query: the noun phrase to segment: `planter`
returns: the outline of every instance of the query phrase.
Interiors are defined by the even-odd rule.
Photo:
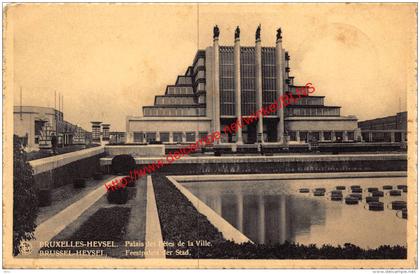
[[[110,190],[108,190],[107,195],[107,199],[110,204],[126,204],[128,200],[128,197],[129,193],[126,187],[121,189],[118,189],[114,191]]]

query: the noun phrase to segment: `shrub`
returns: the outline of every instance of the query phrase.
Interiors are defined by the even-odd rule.
[[[50,206],[52,201],[51,200],[51,190],[49,189],[40,189],[38,192],[38,196],[39,206],[41,207]]]
[[[82,188],[86,187],[86,179],[84,178],[77,178],[73,180],[73,184],[74,188]]]
[[[128,193],[127,188],[122,188],[120,189],[112,190],[108,190],[107,195],[107,199],[109,203],[114,204],[126,204],[128,200]]]
[[[136,181],[130,177],[128,176],[124,178],[129,181],[128,182],[127,187],[135,187],[135,183]]]
[[[131,155],[123,154],[122,155],[118,155],[114,157],[113,157],[111,166],[112,168],[113,173],[120,174],[129,174],[130,170],[134,170],[136,166],[135,160],[134,159]]]
[[[19,255],[19,250],[20,242],[33,239],[33,233],[36,227],[35,223],[38,213],[38,201],[36,188],[33,176],[33,171],[26,158],[26,154],[22,147],[18,137],[14,134],[13,145],[13,255]]]

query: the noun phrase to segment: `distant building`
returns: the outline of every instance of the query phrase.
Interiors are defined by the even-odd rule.
[[[128,116],[126,121],[127,143],[152,143],[156,141],[164,143],[186,143],[193,142],[212,132],[218,131],[222,132],[221,143],[233,144],[278,143],[293,142],[300,143],[315,139],[322,142],[355,141],[358,133],[356,116],[340,116],[340,106],[325,106],[323,96],[315,95],[304,98],[298,102],[278,111],[238,130],[235,134],[229,133],[225,134],[223,128],[241,117],[248,117],[262,107],[267,107],[282,95],[289,93],[296,94],[296,88],[307,88],[295,84],[289,65],[290,56],[282,45],[281,29],[278,30],[275,47],[262,47],[260,37],[261,28],[257,29],[255,46],[240,46],[239,27],[235,33],[234,46],[219,46],[219,29],[215,26],[213,46],[198,51],[191,65],[186,70],[185,74],[178,76],[175,84],[167,86],[164,95],[155,96],[154,106],[143,106],[143,117]],[[311,79],[307,82],[316,82],[316,79]]]
[[[88,132],[82,128],[68,122],[63,119],[63,113],[51,107],[27,106],[14,106],[14,134],[18,136],[28,151],[37,150],[41,148],[51,148],[51,138],[52,134],[56,135],[58,139],[58,145],[62,146],[76,144],[88,144],[90,141]]]
[[[361,130],[362,137],[365,142],[396,142],[407,141],[407,112],[400,112],[395,115],[358,122],[358,126]]]

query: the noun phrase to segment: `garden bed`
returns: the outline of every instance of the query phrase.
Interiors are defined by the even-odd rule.
[[[131,209],[126,207],[119,207],[115,207],[107,208],[101,208],[95,213],[84,223],[81,226],[68,240],[89,241],[116,241],[114,242],[122,241],[126,231],[129,217]]]
[[[164,241],[175,244],[175,247],[166,247],[166,251],[172,251],[172,255],[168,255],[169,258],[209,258],[226,259],[230,258],[251,259],[407,259],[407,251],[405,247],[399,246],[382,246],[375,249],[363,249],[351,244],[347,244],[337,247],[329,245],[324,245],[320,247],[313,245],[306,246],[294,243],[274,244],[273,245],[248,243],[240,244],[225,240],[220,232],[209,222],[205,216],[199,213],[188,199],[164,176],[154,175],[153,181],[161,227]],[[212,246],[177,246],[177,242],[194,243],[201,240],[206,240],[210,242]]]
[[[54,251],[63,252],[69,252],[73,255],[77,255],[77,253],[90,250],[99,251],[104,251],[99,256],[121,257],[122,253],[123,242],[126,236],[131,209],[132,208],[115,206],[114,207],[100,208],[85,221],[70,236],[63,236],[61,233],[53,238],[51,242],[58,241],[63,241],[71,243],[83,242],[86,246],[43,247],[41,250],[44,254],[48,253],[53,254]],[[105,242],[113,242],[113,247],[105,247],[103,246]]]

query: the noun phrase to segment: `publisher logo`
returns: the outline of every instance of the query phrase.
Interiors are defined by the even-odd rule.
[[[19,248],[20,254],[24,255],[28,255],[32,253],[32,244],[30,242],[26,241],[22,241],[20,244]]]

